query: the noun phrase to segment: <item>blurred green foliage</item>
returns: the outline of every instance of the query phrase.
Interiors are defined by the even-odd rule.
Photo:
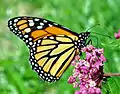
[[[72,86],[67,83],[67,78],[71,75],[72,71],[72,67],[68,68],[68,70],[67,70],[59,81],[55,83],[47,83],[40,80],[37,74],[38,73],[33,72],[29,63],[29,53],[27,47],[26,47],[24,42],[18,38],[12,33],[8,30],[7,23],[7,21],[11,18],[18,16],[29,16],[42,17],[56,22],[65,26],[78,33],[82,31],[84,31],[94,25],[99,23],[101,25],[89,30],[92,32],[96,32],[101,34],[105,34],[110,36],[114,39],[110,39],[104,36],[101,36],[97,34],[91,33],[92,34],[98,38],[98,45],[96,45],[96,41],[97,42],[95,37],[91,37],[92,40],[94,45],[101,48],[104,48],[106,59],[107,57],[107,62],[105,63],[104,70],[106,72],[119,73],[120,71],[120,40],[115,40],[114,35],[115,31],[116,33],[120,27],[120,16],[119,18],[120,10],[120,0],[83,0],[68,0],[70,1],[64,0],[1,0],[0,3],[0,94],[74,94],[75,90]],[[107,83],[103,85],[102,90],[103,94],[120,94],[120,78],[118,77],[113,77],[109,79]],[[117,27],[116,31],[113,27]]]

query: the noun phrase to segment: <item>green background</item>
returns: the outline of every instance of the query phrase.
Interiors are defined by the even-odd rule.
[[[58,82],[54,83],[48,83],[41,81],[38,76],[34,71],[33,72],[29,63],[29,54],[28,49],[23,41],[18,38],[11,32],[9,30],[7,26],[7,21],[11,18],[18,16],[29,16],[42,17],[63,25],[78,33],[82,32],[96,24],[100,24],[100,26],[96,26],[95,28],[89,30],[92,32],[96,32],[102,34],[108,35],[112,37],[112,40],[107,37],[98,35],[98,34],[91,33],[91,35],[96,36],[91,38],[94,46],[101,48],[104,48],[104,52],[106,59],[107,57],[107,62],[105,63],[104,70],[105,72],[118,73],[120,72],[120,40],[116,40],[114,37],[114,33],[117,32],[120,27],[120,0],[1,0],[0,3],[0,94],[74,94],[75,90],[77,90],[80,88],[73,88],[73,86],[67,83],[68,77],[73,74],[72,73],[72,67],[69,67],[62,77]],[[120,94],[120,78],[118,77],[113,77],[109,79],[108,78],[108,82],[102,86],[102,90],[103,94]],[[98,38],[98,42],[97,43],[96,37]]]

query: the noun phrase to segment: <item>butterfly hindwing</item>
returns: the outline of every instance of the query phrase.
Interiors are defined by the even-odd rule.
[[[76,51],[74,47],[74,44],[70,38],[66,36],[67,37],[63,36],[49,36],[51,37],[44,38],[40,40],[38,40],[36,44],[34,49],[31,49],[30,60],[32,67],[38,74],[42,79],[49,82],[53,82],[59,79],[62,75],[69,65],[72,59],[74,58]],[[62,40],[59,40],[60,39]]]

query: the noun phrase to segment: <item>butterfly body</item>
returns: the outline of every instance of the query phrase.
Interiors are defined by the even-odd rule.
[[[50,82],[54,82],[58,80],[62,75],[68,67],[76,54],[77,54],[77,50],[79,50],[85,46],[86,46],[86,41],[88,38],[90,34],[90,32],[83,32],[79,34],[76,33],[60,25],[42,18],[30,17],[15,17],[17,18],[10,19],[8,22],[8,26],[12,32],[24,41],[28,47],[30,51],[30,59],[29,59],[32,66],[32,69],[36,71],[40,77],[41,78],[46,81]]]

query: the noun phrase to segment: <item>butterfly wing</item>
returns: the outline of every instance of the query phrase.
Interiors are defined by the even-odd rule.
[[[71,38],[70,38],[66,36],[52,36],[44,38],[43,38],[39,40],[36,41],[35,47],[31,49],[30,57],[30,61],[33,69],[41,76],[39,77],[46,81],[51,82],[53,82],[59,79],[67,68],[74,57],[76,53],[76,51],[74,47],[74,43],[72,42]]]
[[[65,35],[71,37],[74,41],[75,39],[78,40],[78,36],[77,36],[78,34],[60,25],[55,23],[42,18],[30,17],[15,17],[17,18],[10,19],[8,22],[8,26],[12,32],[19,36],[22,40],[24,40],[26,44],[30,46],[29,43],[32,44],[30,41],[31,40],[33,42],[39,39],[47,36],[56,35]],[[31,39],[28,38],[33,38]]]
[[[26,44],[29,47],[30,51],[30,60],[32,67],[39,75],[42,79],[49,82],[53,82],[59,79],[65,71],[74,57],[76,53],[76,49],[75,46],[74,41],[79,39],[78,38],[77,33],[72,32],[71,30],[67,29],[60,25],[53,22],[49,21],[45,19],[33,17],[17,17],[12,19],[8,21],[8,26],[13,33],[21,38]]]

